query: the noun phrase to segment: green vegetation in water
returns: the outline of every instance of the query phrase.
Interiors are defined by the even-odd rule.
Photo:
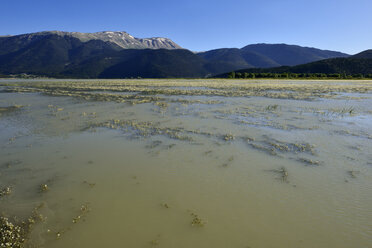
[[[89,128],[103,127],[113,129],[120,129],[124,131],[134,131],[135,135],[142,137],[147,137],[159,135],[163,135],[172,139],[191,142],[194,139],[191,137],[186,135],[187,131],[182,128],[174,128],[160,127],[160,123],[146,122],[139,122],[135,120],[114,120],[103,123],[93,125]],[[154,148],[158,146],[163,142],[159,141],[155,141],[151,144],[146,146],[146,148]],[[170,148],[174,147],[172,145]]]
[[[234,156],[230,156],[225,163],[222,164],[223,167],[227,167],[228,166],[233,162],[234,158]]]
[[[41,184],[39,187],[39,191],[41,192],[45,192],[49,191],[49,186],[46,184]]]
[[[78,145],[86,141],[97,140],[91,136],[105,135],[113,146],[106,146],[101,153],[114,155],[104,162],[95,154],[77,158],[73,151],[59,147],[44,156],[51,156],[56,149],[57,162],[49,163],[49,159],[39,158],[36,152],[45,145],[36,140],[32,149],[27,149],[27,154],[35,151],[34,158],[28,160],[27,155],[18,155],[16,148],[24,149],[31,138],[19,139],[16,133],[3,138],[17,138],[16,144],[5,145],[4,158],[0,167],[2,179],[14,172],[25,172],[22,176],[31,178],[35,197],[48,200],[48,222],[31,233],[37,240],[40,235],[51,246],[59,246],[80,240],[79,232],[99,231],[103,223],[84,226],[83,222],[89,209],[86,203],[79,208],[62,206],[53,201],[60,197],[65,204],[76,200],[71,193],[81,196],[85,193],[92,198],[86,201],[99,204],[94,215],[105,222],[109,219],[110,225],[117,230],[147,225],[148,219],[144,217],[154,209],[154,215],[167,216],[167,222],[148,226],[176,240],[178,235],[188,238],[184,230],[179,233],[166,229],[177,218],[181,219],[180,224],[191,232],[201,232],[200,239],[189,245],[198,247],[198,242],[208,237],[210,231],[225,223],[234,234],[219,230],[227,238],[245,239],[236,235],[242,224],[238,218],[230,223],[227,216],[220,211],[227,213],[233,208],[238,214],[257,209],[251,200],[269,194],[268,199],[280,200],[292,181],[296,179],[305,186],[314,182],[314,187],[323,187],[329,183],[321,177],[314,177],[314,181],[307,181],[307,174],[313,169],[292,165],[300,162],[306,165],[328,164],[313,170],[326,174],[333,169],[340,169],[346,179],[355,178],[354,184],[364,183],[365,170],[356,163],[364,163],[368,146],[364,141],[367,131],[359,130],[350,125],[346,131],[336,130],[345,128],[328,123],[350,122],[361,113],[369,115],[361,104],[351,102],[342,108],[338,101],[352,98],[345,93],[371,93],[372,84],[360,81],[340,84],[309,82],[309,84],[288,82],[270,83],[238,80],[214,82],[210,81],[190,82],[191,87],[177,87],[177,82],[168,81],[144,83],[140,81],[125,83],[108,82],[46,83],[40,82],[20,84],[14,87],[12,92],[41,92],[49,97],[38,94],[21,94],[27,99],[36,99],[42,102],[40,110],[35,105],[26,112],[44,114],[46,127],[56,129],[67,126],[68,122],[59,122],[64,114],[71,113],[72,125],[81,124],[66,136],[66,143],[71,140],[69,136],[79,137]],[[176,216],[177,206],[190,204],[194,207],[196,202],[205,213],[209,205],[220,204],[221,208],[210,212],[211,230],[202,231],[206,221],[193,211]],[[18,199],[23,192],[21,185],[11,178],[1,186],[16,185],[15,191],[10,197],[6,186],[0,192],[0,198],[5,205],[15,200],[22,204],[34,199]],[[302,191],[306,187],[299,187],[283,205],[283,215],[292,223],[292,213],[285,212],[292,203],[302,205],[302,196],[318,197]],[[326,147],[322,136],[325,132],[330,137],[353,141],[344,143],[345,156],[333,157],[334,146]],[[320,98],[330,98],[332,103],[323,109],[335,115],[351,116],[351,118],[328,118],[333,122],[322,123],[316,111],[324,107]],[[52,180],[34,182],[39,169],[45,176],[52,175],[59,162],[67,167],[58,166],[59,174],[67,183],[54,184]],[[123,209],[118,220],[106,218],[113,203],[107,202],[106,194],[126,196],[116,202],[122,206],[114,206],[114,210]],[[169,247],[168,240],[145,236],[138,235],[146,245]],[[261,171],[270,171],[269,180],[281,182],[275,189],[259,176]],[[108,241],[112,246],[124,244],[120,237],[116,238],[108,231],[101,234],[110,237]],[[343,168],[332,168],[330,161],[344,158],[349,159]],[[88,238],[81,234],[82,247],[90,247]],[[23,228],[22,222],[9,217],[8,222]],[[184,197],[177,198],[182,189],[191,194]],[[18,167],[15,157],[27,162]],[[291,228],[284,223],[275,223],[276,227]],[[271,202],[262,198],[262,206],[267,207]],[[242,213],[241,220],[247,224],[251,222]],[[32,137],[40,137],[40,141],[45,141],[37,131]],[[164,152],[159,157],[147,156],[159,152]],[[138,218],[132,216],[125,218],[128,213],[139,214]],[[305,234],[308,230],[302,226],[298,229]],[[362,156],[352,161],[350,157],[356,157],[355,152]],[[94,135],[79,130],[96,131]],[[172,199],[167,204],[158,199]],[[186,178],[189,186],[180,185]],[[138,202],[146,206],[136,209]],[[321,128],[312,129],[313,122]],[[325,224],[316,219],[313,224]],[[133,146],[141,155],[131,151]],[[212,201],[203,197],[208,193]],[[223,247],[222,242],[212,247]],[[92,188],[97,184],[89,181],[94,180],[100,187]],[[107,130],[102,129],[120,130],[125,133]],[[85,147],[79,146],[80,151],[84,152]],[[71,237],[64,237],[71,230]],[[358,98],[361,94],[349,94]],[[126,92],[135,94],[127,97]],[[25,113],[25,120],[31,114]],[[266,211],[270,218],[272,211]],[[359,178],[359,170],[364,172]],[[304,247],[312,247],[308,242]],[[212,104],[205,107],[199,104]],[[329,159],[324,152],[331,154]],[[275,156],[271,157],[258,151]],[[47,137],[53,139],[55,134]],[[229,195],[232,190],[237,193]],[[276,232],[279,228],[268,232]],[[153,195],[144,197],[148,193]]]
[[[13,187],[10,186],[6,187],[0,190],[0,198],[2,198],[2,197],[10,195],[12,192],[12,188]]]
[[[199,217],[196,213],[192,212],[190,212],[191,218],[192,216],[191,226],[200,227],[204,227],[206,225],[206,221],[205,221]]]
[[[18,160],[13,160],[11,161],[6,162],[3,164],[2,165],[3,168],[8,168],[8,169],[14,166],[22,163],[22,161]],[[12,141],[16,140],[15,139],[15,137],[13,137],[9,140]]]
[[[34,247],[29,239],[29,235],[33,227],[36,223],[45,221],[45,217],[39,213],[39,210],[44,207],[44,204],[40,204],[39,206],[35,207],[32,212],[31,216],[22,221],[16,220],[18,218],[11,219],[3,215],[0,216],[0,247],[9,248],[19,248]]]
[[[361,173],[359,172],[361,171],[350,170],[347,172],[351,178],[357,178],[357,174]]]
[[[266,108],[267,111],[274,111],[278,109],[279,105],[277,104],[273,104],[275,105],[268,105]]]
[[[83,184],[85,184],[92,188],[96,185],[96,183],[92,183],[85,180],[84,179]]]
[[[271,138],[266,135],[264,135],[264,140],[258,141],[260,140],[250,139],[243,139],[253,148],[262,151],[274,156],[278,156],[281,157],[280,153],[281,154],[291,154],[296,155],[299,153],[305,153],[310,155],[315,156],[316,154],[315,146],[311,144],[307,143],[294,143],[286,142],[278,140]],[[300,162],[304,162],[306,161],[302,161]]]
[[[162,203],[161,206],[163,206],[163,207],[168,209],[169,208],[170,208],[169,204],[165,203]]]
[[[159,101],[160,102],[155,102],[155,105],[159,107],[164,110],[168,108],[169,107],[169,103],[165,102],[161,102]]]
[[[278,178],[283,182],[289,183],[288,182],[288,174],[289,176],[287,169],[284,167],[282,167],[279,169],[268,170],[268,171],[273,172],[277,174],[279,174],[280,177]]]
[[[155,240],[151,240],[150,243],[151,246],[155,247],[160,245],[160,241],[157,239],[153,239]]]
[[[75,217],[72,219],[72,223],[76,224],[77,223],[85,217],[85,216],[90,210],[88,206],[88,204],[83,204],[80,208],[80,214]]]
[[[20,248],[24,247],[25,237],[25,230],[20,226],[13,224],[8,218],[1,216],[0,219],[0,247],[9,248]]]
[[[231,133],[223,135],[223,140],[226,141],[233,141],[235,138],[236,137],[232,134]]]
[[[0,108],[0,118],[3,114],[7,114],[18,110],[22,108],[23,107],[25,106],[17,105],[13,105],[15,106],[1,107]]]
[[[114,81],[96,82],[57,82],[7,83],[2,84],[9,87],[4,90],[6,92],[39,92],[47,95],[56,96],[67,96],[74,97],[90,101],[107,101],[121,103],[127,103],[132,105],[148,103],[153,103],[162,108],[168,107],[170,103],[191,104],[218,104],[223,103],[219,100],[207,100],[181,99],[167,99],[166,96],[212,96],[239,97],[258,96],[281,99],[310,100],[318,98],[336,98],[340,92],[349,93],[357,92],[361,93],[365,93],[372,90],[372,84],[368,83],[356,83],[345,85],[341,85],[322,82],[309,84],[305,82],[296,84],[290,83],[271,83],[255,81],[242,81],[217,79],[215,80],[193,81],[187,82],[190,88],[180,88],[179,86],[182,82],[174,82],[167,80],[148,83],[151,87],[145,83],[133,80],[120,83]],[[121,92],[125,94],[116,94]]]
[[[304,158],[298,158],[298,162],[299,161],[305,164],[306,165],[311,165],[318,166],[322,164],[322,162],[317,160],[315,160]]]
[[[346,114],[353,115],[355,113],[355,109],[352,107],[348,107],[346,108],[347,107],[343,108],[338,112],[342,115]]]

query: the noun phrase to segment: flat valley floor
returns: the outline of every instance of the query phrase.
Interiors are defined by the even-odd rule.
[[[372,247],[372,81],[220,80],[0,80],[0,218],[2,247],[41,247],[54,248],[71,247],[192,248],[272,248],[327,248]]]

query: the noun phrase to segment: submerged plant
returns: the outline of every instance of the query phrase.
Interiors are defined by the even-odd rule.
[[[14,220],[10,220],[10,219],[4,216],[0,216],[0,247],[5,248],[19,248],[30,247],[25,245],[30,242],[28,242],[29,234],[34,224],[40,221],[44,221],[46,219],[38,212],[45,204],[41,204],[34,209],[30,217],[29,217],[23,221],[14,221],[18,218],[14,218]]]
[[[190,213],[192,217],[191,226],[201,227],[205,226],[206,222],[199,217],[196,213],[192,212]]]
[[[349,177],[356,178],[357,176],[356,175],[360,173],[360,171],[350,170],[349,169],[348,174],[351,176]]]
[[[300,158],[297,160],[307,165],[313,165],[318,166],[322,164],[320,161],[316,160],[309,159],[305,158]]]
[[[24,247],[25,239],[25,231],[22,227],[15,224],[11,222],[8,218],[1,216],[0,219],[0,247],[9,248],[20,248]]]
[[[49,190],[49,188],[47,184],[42,184],[39,186],[40,192],[45,192]]]
[[[162,203],[161,206],[163,206],[163,207],[168,209],[169,208],[171,207],[166,203]]]
[[[4,197],[2,196],[7,196],[11,194],[12,192],[12,188],[13,187],[9,186],[7,187],[6,187],[0,190],[0,198]]]
[[[165,102],[155,102],[155,105],[160,107],[162,109],[166,109],[169,105],[169,103]]]
[[[156,247],[154,246],[159,246],[160,242],[158,239],[155,239],[150,241],[150,245]]]
[[[13,105],[15,106],[4,107],[0,107],[0,116],[1,118],[2,114],[5,114],[13,112],[18,110],[22,108],[23,107],[25,106],[17,105]]]
[[[277,104],[273,105],[268,105],[266,108],[267,111],[274,111],[278,109],[279,105]]]
[[[287,170],[284,166],[279,169],[277,169],[269,170],[270,171],[276,173],[280,175],[280,178],[278,178],[284,182],[287,182],[288,184],[288,175],[289,175]]]
[[[85,184],[92,188],[93,187],[97,184],[96,183],[92,183],[85,180],[84,179],[83,184]]]
[[[223,140],[227,141],[231,141],[235,139],[235,136],[232,134],[231,133],[223,135]]]

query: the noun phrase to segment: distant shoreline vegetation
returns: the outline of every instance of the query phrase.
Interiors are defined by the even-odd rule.
[[[344,74],[336,73],[328,73],[330,74],[322,73],[248,73],[234,72],[234,71],[227,74],[227,78],[232,79],[288,79],[372,79],[372,74],[362,75],[364,74],[354,74],[350,75],[343,73]]]

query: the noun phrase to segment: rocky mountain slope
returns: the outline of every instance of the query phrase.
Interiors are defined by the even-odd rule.
[[[138,77],[206,77],[240,69],[277,67],[285,65],[295,65],[330,58],[343,57],[349,56],[343,53],[283,44],[261,44],[249,45],[240,49],[236,48],[227,48],[217,49],[200,53],[195,53],[182,48],[171,40],[166,38],[136,38],[125,32],[114,32],[108,31],[92,33],[88,33],[53,31],[42,32],[10,36],[0,36],[0,75],[12,75],[27,74],[63,78],[69,77],[78,78],[115,78]]]
[[[152,38],[136,38],[125,32],[117,32],[107,31],[92,33],[69,32],[55,31],[47,31],[43,32],[32,33],[12,36],[6,36],[0,37],[0,54],[21,48],[39,40],[45,39],[51,36],[58,36],[62,38],[68,39],[75,38],[82,42],[86,42],[90,41],[95,40],[112,43],[123,49],[162,49],[181,49],[181,47],[171,40],[167,38],[156,37]]]

